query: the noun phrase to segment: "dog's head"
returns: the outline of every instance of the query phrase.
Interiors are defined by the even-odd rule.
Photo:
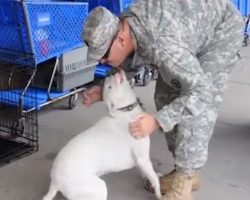
[[[107,76],[104,83],[103,94],[103,100],[107,105],[111,116],[115,116],[115,114],[119,109],[120,108],[127,106],[134,103],[136,101],[136,97],[134,92],[129,83],[123,70],[119,70],[114,74],[108,77]]]

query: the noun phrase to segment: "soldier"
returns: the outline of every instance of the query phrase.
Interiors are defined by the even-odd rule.
[[[84,27],[83,38],[89,48],[88,53],[88,58],[98,60],[102,63],[106,63],[114,67],[125,66],[135,67],[141,64],[150,64],[158,67],[159,73],[155,91],[155,103],[158,111],[153,115],[145,113],[129,125],[130,134],[137,139],[141,138],[152,133],[159,128],[166,136],[168,147],[175,159],[175,167],[173,171],[161,178],[161,189],[164,194],[163,200],[192,200],[192,190],[199,190],[199,177],[198,172],[205,164],[207,160],[208,146],[222,101],[222,96],[228,81],[231,72],[237,60],[237,54],[243,39],[243,29],[244,25],[242,17],[229,0],[199,0],[195,1],[187,0],[138,0],[133,3],[123,12],[119,18],[103,7],[97,7],[90,13]],[[101,86],[94,86],[85,92],[83,96],[83,103],[88,106],[101,99]]]

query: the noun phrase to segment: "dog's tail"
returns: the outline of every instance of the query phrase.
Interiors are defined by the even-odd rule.
[[[58,190],[52,182],[51,182],[48,193],[43,197],[43,200],[53,200],[53,199],[56,195],[58,191]]]

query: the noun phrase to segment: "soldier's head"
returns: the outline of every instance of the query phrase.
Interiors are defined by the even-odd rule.
[[[118,17],[113,14],[107,9],[103,7],[97,7],[91,11],[85,23],[83,31],[83,39],[88,47],[88,59],[97,60],[101,63],[105,63],[111,65],[115,67],[120,66],[126,59],[134,50],[130,32],[130,27],[126,20],[119,19]]]

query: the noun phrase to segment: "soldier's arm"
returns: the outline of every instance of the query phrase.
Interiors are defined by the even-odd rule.
[[[171,41],[171,39],[165,39],[164,42],[159,39],[157,43],[159,48],[155,49],[155,54],[154,56],[156,64],[159,68],[159,72],[164,82],[173,88],[179,93],[179,97],[173,100],[170,104],[166,105],[160,110],[155,114],[155,116],[161,127],[165,131],[169,131],[184,118],[189,118],[193,116],[198,116],[203,110],[207,100],[206,96],[209,92],[210,83],[206,78],[199,61],[194,53],[189,49],[185,45],[175,41]]]

